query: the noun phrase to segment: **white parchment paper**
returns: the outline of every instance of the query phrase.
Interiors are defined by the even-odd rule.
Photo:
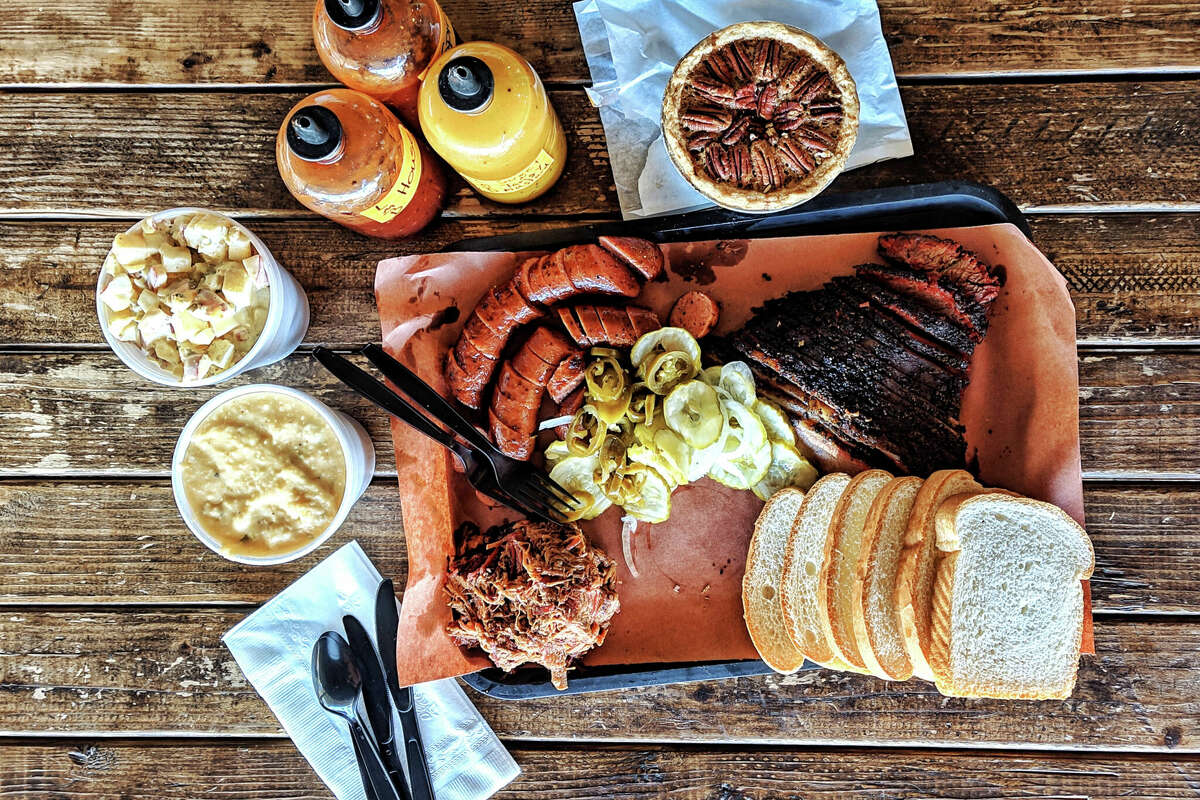
[[[856,82],[862,108],[857,142],[848,162],[847,169],[914,154],[889,52],[882,33],[877,3],[873,0],[582,0],[574,8],[593,82],[588,95],[600,111],[619,200],[624,218],[655,216],[712,207],[712,203],[684,181],[668,157],[661,135],[661,106],[665,89],[675,65],[697,42],[714,31],[736,22],[771,19],[805,29],[820,38],[845,60]]]

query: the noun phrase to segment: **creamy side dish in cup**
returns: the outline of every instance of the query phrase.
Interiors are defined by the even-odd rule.
[[[297,390],[267,385],[236,388],[208,402],[185,428],[176,449],[173,472],[176,501],[187,524],[206,545],[227,557],[245,563],[280,563],[312,550],[338,527],[369,481],[373,466],[373,449],[359,425]]]

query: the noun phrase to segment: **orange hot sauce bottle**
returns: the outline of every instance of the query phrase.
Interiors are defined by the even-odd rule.
[[[313,21],[313,34],[319,57],[333,76],[348,87],[375,97],[398,111],[407,123],[416,126],[419,88],[428,68],[440,54],[454,46],[455,36],[451,23],[435,0],[316,0]]]
[[[435,157],[385,106],[364,94],[346,89],[333,89],[314,93],[292,108],[278,132],[276,150],[278,170],[286,186],[302,205],[344,226],[370,236],[386,238],[406,237],[422,229],[439,213],[446,195],[445,176]]]
[[[419,104],[421,128],[432,148],[482,195],[502,203],[521,203],[540,196],[560,178],[566,158],[566,144],[562,125],[537,74],[526,60],[507,47],[489,42],[470,42],[451,49],[436,60],[422,85]]]

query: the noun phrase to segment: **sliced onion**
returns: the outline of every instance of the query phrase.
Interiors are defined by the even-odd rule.
[[[635,579],[640,577],[632,555],[632,537],[636,532],[638,525],[638,520],[631,516],[627,515],[622,517],[622,527],[621,540],[623,556],[630,574]]]
[[[552,429],[564,424],[570,423],[573,419],[575,415],[566,415],[563,416],[547,419],[543,421],[539,424],[538,429],[540,431]]]

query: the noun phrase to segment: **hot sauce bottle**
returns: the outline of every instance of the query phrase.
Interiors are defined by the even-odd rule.
[[[277,165],[284,183],[300,203],[313,211],[361,233],[382,238],[395,238],[410,235],[422,229],[439,213],[446,194],[445,176],[435,157],[383,104],[361,93],[346,89],[335,89],[317,92],[298,103],[288,114],[277,135]]]
[[[434,150],[484,196],[503,203],[518,203],[533,199],[548,190],[561,174],[567,153],[563,129],[542,82],[528,62],[507,47],[487,42],[470,42],[444,53],[432,66],[420,92],[419,108],[421,129]]]
[[[455,35],[450,22],[435,0],[317,0],[313,20],[313,34],[319,57],[334,77],[348,87],[368,94],[396,109],[410,125],[417,125],[417,104],[420,85],[429,67],[436,58],[454,45]]]

